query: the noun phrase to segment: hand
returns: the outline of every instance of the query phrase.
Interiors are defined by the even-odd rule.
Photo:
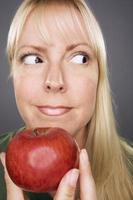
[[[82,149],[80,153],[79,170],[77,169],[73,169],[66,173],[64,177],[62,179],[60,183],[57,191],[55,195],[54,200],[74,200],[75,198],[76,184],[77,186],[78,176],[79,178],[80,184],[80,200],[97,200],[96,193],[95,183],[92,175],[90,166],[87,153],[85,149]],[[79,177],[79,173],[80,173],[80,177]]]
[[[80,157],[79,169],[73,169],[66,173],[64,177],[62,179],[59,185],[58,189],[54,198],[54,200],[73,200],[75,199],[75,195],[76,187],[79,175],[79,172],[80,170],[80,199],[83,200],[97,200],[96,193],[95,185],[93,177],[91,171],[90,167],[86,150],[82,149],[84,150],[81,150]],[[0,157],[1,159],[1,161],[4,167],[5,173],[5,179],[7,190],[7,200],[26,200],[24,197],[23,192],[20,188],[15,185],[10,178],[7,172],[5,164],[5,153],[1,153]]]
[[[0,158],[4,168],[4,171],[5,175],[4,173],[5,180],[7,191],[7,200],[28,200],[24,197],[23,192],[23,191],[13,183],[8,174],[5,163],[5,153],[1,153],[0,156]]]

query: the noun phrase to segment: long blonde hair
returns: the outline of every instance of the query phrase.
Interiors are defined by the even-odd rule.
[[[126,141],[119,136],[116,129],[116,124],[113,112],[112,105],[111,91],[109,86],[107,66],[106,51],[103,36],[101,30],[97,21],[89,6],[85,2],[84,0],[25,0],[21,5],[18,10],[15,16],[11,25],[8,37],[7,49],[8,57],[10,64],[12,65],[15,54],[17,43],[21,35],[22,30],[27,18],[32,11],[39,7],[44,7],[51,3],[55,4],[64,5],[69,8],[69,12],[73,12],[75,9],[79,11],[83,19],[86,28],[89,41],[96,55],[99,67],[99,79],[97,91],[97,97],[95,110],[91,120],[88,125],[88,136],[86,144],[86,148],[88,152],[90,159],[92,170],[96,185],[98,197],[98,200],[131,200],[133,197],[133,189],[132,172],[133,166],[129,157],[133,157],[133,151],[132,147],[128,145]],[[62,32],[62,25],[58,21],[59,30]]]

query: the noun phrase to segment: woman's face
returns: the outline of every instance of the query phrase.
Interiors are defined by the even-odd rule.
[[[42,127],[60,127],[65,129],[71,133],[77,140],[81,146],[86,135],[85,130],[86,126],[90,120],[94,111],[98,79],[98,66],[97,61],[93,52],[86,40],[81,33],[75,22],[72,27],[68,32],[67,38],[63,38],[60,34],[50,12],[42,16],[43,24],[41,31],[45,28],[50,36],[50,43],[45,43],[36,23],[33,14],[30,15],[23,29],[16,51],[14,65],[13,81],[17,106],[22,117],[25,123],[27,128]],[[83,23],[82,19],[77,12],[77,16],[81,26]],[[76,30],[74,34],[72,29]]]

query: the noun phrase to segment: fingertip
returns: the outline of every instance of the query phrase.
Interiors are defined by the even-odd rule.
[[[71,170],[66,174],[66,177],[65,175],[64,180],[66,184],[71,186],[74,187],[75,187],[76,184],[79,176],[79,170],[75,168]]]
[[[74,168],[70,170],[65,174],[60,183],[55,196],[55,199],[74,199],[76,187],[77,185],[79,174],[79,170],[75,168]]]
[[[80,153],[80,160],[83,164],[83,165],[88,167],[89,165],[89,159],[88,154],[86,150],[87,149],[82,149]]]
[[[5,152],[1,152],[0,154],[0,158],[5,156]]]
[[[3,152],[1,153],[0,154],[0,159],[2,163],[3,166],[5,166],[5,153]]]

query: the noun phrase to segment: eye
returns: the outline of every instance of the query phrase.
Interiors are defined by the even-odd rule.
[[[82,52],[74,56],[71,60],[71,62],[73,62],[77,64],[87,64],[88,60],[89,60],[89,56],[85,53],[82,53]]]
[[[28,55],[24,55],[21,59],[22,60],[24,64],[29,65],[34,65],[39,63],[43,63],[43,61],[39,56],[32,54],[26,54]]]

